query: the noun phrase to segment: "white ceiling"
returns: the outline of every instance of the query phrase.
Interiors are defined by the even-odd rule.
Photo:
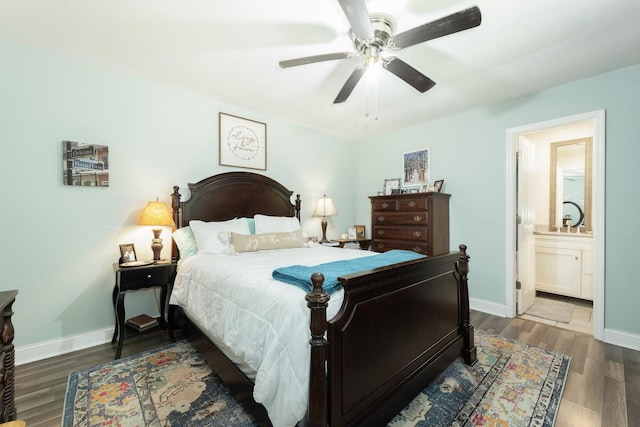
[[[530,93],[551,86],[640,63],[640,0],[365,0],[369,12],[383,12],[396,18],[397,33],[475,5],[483,12],[481,26],[404,49],[394,54],[435,81],[437,85],[423,95],[390,73],[383,70],[378,84],[377,121],[374,117],[374,89],[362,80],[344,104],[333,105],[333,100],[354,68],[364,60],[360,57],[281,69],[278,60],[352,50],[348,22],[336,0],[109,0],[0,0],[0,36],[111,66],[157,82],[186,89],[226,102],[350,139],[355,139]]]

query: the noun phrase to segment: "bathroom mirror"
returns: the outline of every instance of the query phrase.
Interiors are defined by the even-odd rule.
[[[553,231],[563,224],[563,218],[571,218],[571,228],[581,227],[585,231],[592,231],[591,217],[592,209],[592,137],[573,140],[557,142],[550,144],[550,230]]]

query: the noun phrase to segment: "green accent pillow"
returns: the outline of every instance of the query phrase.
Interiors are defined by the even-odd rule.
[[[197,254],[198,250],[197,244],[192,230],[190,226],[180,228],[173,232],[172,236],[180,252],[180,257],[182,260],[186,259],[191,256]]]

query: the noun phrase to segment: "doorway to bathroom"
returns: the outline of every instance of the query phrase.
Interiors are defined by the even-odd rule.
[[[604,152],[605,135],[603,110],[507,129],[507,219],[506,223],[507,253],[506,313],[509,318],[524,314],[536,303],[541,302],[553,307],[543,307],[549,312],[560,312],[553,304],[571,304],[575,314],[580,318],[556,324],[562,327],[577,321],[582,332],[586,332],[593,323],[592,333],[596,339],[604,339]],[[592,161],[584,164],[591,176],[589,211],[589,223],[577,222],[562,229],[557,222],[562,223],[562,205],[569,191],[560,186],[557,194],[550,194],[555,182],[555,172],[564,173],[555,163],[551,142],[563,142],[563,146],[583,138],[590,138],[589,156]],[[579,201],[584,205],[584,198],[578,196]],[[530,319],[544,321],[534,316]]]

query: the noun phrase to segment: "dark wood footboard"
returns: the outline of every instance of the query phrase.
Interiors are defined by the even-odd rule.
[[[321,290],[322,275],[313,276],[314,289],[306,298],[311,311],[311,373],[309,414],[311,426],[385,425],[457,357],[464,356],[465,362],[471,364],[476,361],[472,327],[469,322],[468,294],[467,289],[468,258],[465,245],[460,245],[461,252],[417,260],[346,276],[340,279],[345,290],[344,301],[340,312],[332,319],[327,321],[325,310],[329,296]]]

